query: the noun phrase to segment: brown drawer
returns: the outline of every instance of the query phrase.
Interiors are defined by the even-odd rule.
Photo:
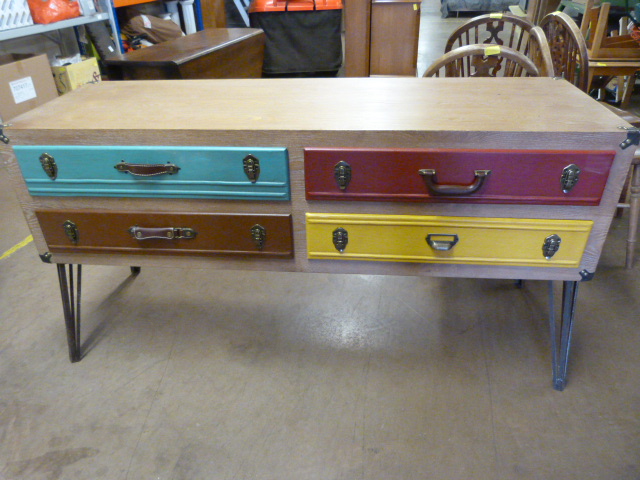
[[[615,155],[614,151],[538,150],[474,150],[452,149],[364,149],[342,148],[307,148],[304,152],[306,198],[310,200],[348,200],[492,203],[565,205],[599,205]]]
[[[104,253],[170,255],[228,255],[276,257],[291,258],[293,254],[293,247],[291,215],[282,214],[264,215],[245,214],[191,213],[117,212],[86,210],[36,210],[36,214],[49,249],[53,253]]]

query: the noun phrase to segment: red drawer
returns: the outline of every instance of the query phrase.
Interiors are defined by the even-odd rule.
[[[306,148],[304,152],[306,196],[307,200],[353,200],[493,203],[580,205],[598,205],[608,177],[609,170],[615,156],[615,151],[501,150],[397,149]]]

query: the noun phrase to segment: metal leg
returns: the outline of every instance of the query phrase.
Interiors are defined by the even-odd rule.
[[[562,304],[562,309],[559,335],[556,328],[553,281],[549,281],[549,288],[550,318],[550,331],[552,350],[553,386],[556,390],[562,391],[566,387],[567,367],[570,350],[572,329],[578,291],[578,282],[574,281],[563,281]]]
[[[81,279],[82,265],[76,265],[76,278],[74,284],[74,265],[68,265],[68,276],[65,264],[57,264],[58,272],[67,337],[70,360],[72,362],[77,362],[81,360],[80,323],[81,313],[80,309],[81,299]]]

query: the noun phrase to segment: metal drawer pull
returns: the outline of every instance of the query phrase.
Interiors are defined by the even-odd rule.
[[[170,240],[177,239],[194,239],[198,232],[190,228],[179,228],[175,227],[159,228],[149,228],[134,226],[129,228],[129,232],[136,240],[157,239],[166,239]]]
[[[449,251],[457,244],[459,239],[457,234],[428,234],[426,238],[428,245],[432,248],[437,251]],[[441,237],[443,239],[436,239]]]
[[[177,173],[181,168],[171,163],[163,164],[135,164],[122,161],[114,166],[115,169],[121,172],[130,174],[136,176],[154,176]]]
[[[435,169],[421,169],[418,173],[423,177],[430,192],[436,195],[466,195],[474,193],[481,188],[487,176],[491,175],[491,170],[474,170],[474,180],[470,185],[442,184],[438,184]]]

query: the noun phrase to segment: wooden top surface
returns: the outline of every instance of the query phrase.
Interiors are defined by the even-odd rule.
[[[82,87],[16,118],[7,132],[22,130],[102,130],[269,131],[396,131],[563,132],[621,132],[618,128],[625,122],[566,81],[543,78],[327,78],[317,79],[178,80],[158,81],[104,82]]]
[[[262,30],[249,28],[210,28],[151,46],[123,54],[112,56],[104,62],[110,65],[154,65],[171,63],[179,65],[211,53],[234,43],[240,42],[246,39],[264,34]]]

